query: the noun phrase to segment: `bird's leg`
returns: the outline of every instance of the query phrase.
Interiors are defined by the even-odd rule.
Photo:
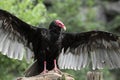
[[[55,71],[58,70],[57,64],[56,63],[56,59],[54,59],[54,69]]]
[[[49,71],[46,69],[46,66],[47,62],[45,60],[44,62],[44,69],[42,73],[40,74],[45,74]]]
[[[44,63],[44,73],[48,72],[47,71],[46,66],[47,62],[45,60]]]
[[[58,69],[56,61],[56,59],[54,59],[54,70],[53,68],[54,71],[59,73],[62,74],[62,72]]]

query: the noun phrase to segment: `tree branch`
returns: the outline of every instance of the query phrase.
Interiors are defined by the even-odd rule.
[[[42,74],[30,77],[20,77],[16,80],[75,80],[70,74],[62,72],[61,73],[55,72],[53,70],[51,71],[47,72],[49,73],[43,74]]]

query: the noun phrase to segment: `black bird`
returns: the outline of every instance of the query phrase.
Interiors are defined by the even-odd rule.
[[[0,10],[0,50],[3,55],[6,55],[11,58],[22,60],[23,56],[24,56],[23,52],[25,49],[26,53],[26,57],[28,60],[32,57],[34,56],[35,61],[32,65],[26,72],[26,76],[33,76],[38,74],[42,72],[43,70],[44,74],[47,70],[51,70],[53,69],[58,72],[57,66],[58,67],[62,69],[69,69],[80,70],[80,69],[85,67],[90,63],[92,64],[92,68],[93,70],[98,69],[103,69],[104,67],[108,67],[109,69],[118,68],[120,67],[120,37],[114,34],[108,32],[100,31],[91,31],[79,33],[68,33],[62,32],[62,29],[66,30],[65,26],[60,20],[56,20],[52,21],[49,27],[49,29],[35,27],[28,24],[6,11],[2,10]],[[57,63],[56,65],[56,61],[57,59]]]

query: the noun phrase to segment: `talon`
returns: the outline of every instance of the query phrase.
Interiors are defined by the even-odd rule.
[[[63,72],[58,69],[54,69],[53,68],[54,72],[61,74],[63,74],[61,73]]]
[[[45,74],[48,73],[48,69],[47,71],[46,66],[47,62],[45,60],[44,62],[44,68],[43,72],[39,73],[41,74]]]
[[[62,71],[59,70],[56,63],[56,59],[54,59],[54,70],[53,68],[54,72],[61,74],[62,74]]]
[[[44,71],[39,74],[44,74],[48,73],[48,70],[44,70]]]

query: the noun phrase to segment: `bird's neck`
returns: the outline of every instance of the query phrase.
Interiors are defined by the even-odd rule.
[[[50,30],[50,34],[53,35],[59,36],[61,34],[60,30],[59,32],[55,30]]]
[[[55,28],[51,28],[49,29],[51,34],[55,34],[60,35],[61,33],[61,29]]]
[[[51,37],[50,38],[53,42],[58,41],[59,38],[61,34],[61,30],[57,29],[53,28],[55,29],[50,29],[50,35]]]

